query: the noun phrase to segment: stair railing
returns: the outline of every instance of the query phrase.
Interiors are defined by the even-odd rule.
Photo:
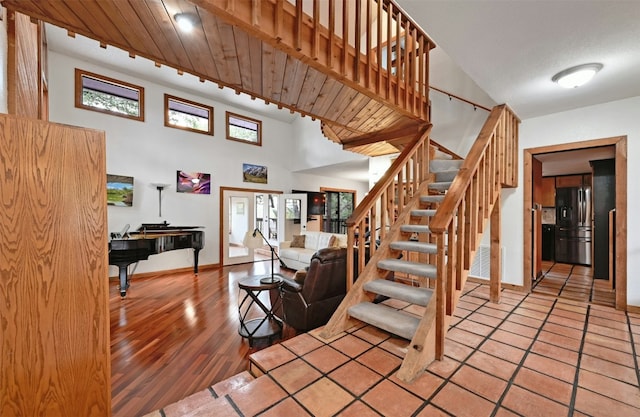
[[[403,151],[355,209],[351,215],[346,221],[347,231],[347,291],[351,288],[354,278],[356,267],[359,272],[363,271],[368,258],[372,258],[377,248],[376,242],[384,239],[389,229],[395,222],[397,217],[404,209],[419,188],[429,177],[430,144],[429,135],[432,125],[428,123],[419,133],[416,138]]]
[[[444,341],[449,320],[452,314],[463,287],[487,219],[490,217],[495,203],[500,204],[501,187],[517,187],[518,118],[505,104],[493,108],[480,133],[435,215],[430,222],[430,230],[436,237],[437,250],[436,261],[437,272],[436,287],[436,359],[442,359],[444,352]]]
[[[371,97],[384,100],[406,114],[424,120],[429,119],[429,51],[436,45],[417,24],[392,0],[224,0],[190,0],[194,4],[207,10],[258,38],[296,58]],[[278,103],[288,107],[289,103]]]

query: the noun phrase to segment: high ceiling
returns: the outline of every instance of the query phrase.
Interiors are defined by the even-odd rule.
[[[497,103],[507,103],[522,120],[540,116],[640,95],[640,1],[602,0],[598,1],[580,0],[397,0],[404,9],[471,79]],[[591,62],[601,62],[604,67],[592,82],[580,88],[569,90],[563,89],[551,81],[553,74],[570,67]]]

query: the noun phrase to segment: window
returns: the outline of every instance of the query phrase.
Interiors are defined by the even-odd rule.
[[[238,115],[230,112],[226,112],[226,135],[227,139],[245,142],[259,146],[261,146],[261,121]]]
[[[75,89],[76,93],[75,102],[76,107],[110,114],[122,117],[130,118],[135,120],[144,121],[144,88],[131,84],[116,80],[103,76],[76,69],[75,72],[76,82]]]
[[[204,105],[169,95],[165,93],[165,126],[211,135],[213,135],[213,107]]]

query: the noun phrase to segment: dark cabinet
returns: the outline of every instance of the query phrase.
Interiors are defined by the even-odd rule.
[[[553,261],[555,256],[555,225],[551,224],[542,224],[542,260],[549,261]]]
[[[590,161],[593,172],[592,180],[593,218],[593,277],[599,279],[609,279],[609,233],[609,213],[615,206],[615,160],[612,159]]]

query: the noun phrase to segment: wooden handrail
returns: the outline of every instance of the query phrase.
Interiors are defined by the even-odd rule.
[[[519,120],[505,104],[493,108],[489,116],[440,206],[429,224],[430,230],[436,237],[437,250],[436,263],[437,274],[436,287],[436,358],[442,359],[444,348],[444,340],[448,324],[447,317],[451,317],[468,272],[486,222],[493,212],[494,205],[499,203],[501,187],[517,187],[517,144]]]
[[[382,239],[387,235],[387,229],[395,223],[396,218],[429,175],[429,170],[428,166],[430,158],[429,134],[433,125],[429,124],[424,126],[408,147],[402,152],[383,176],[374,186],[360,203],[345,223],[347,227],[347,288],[353,283],[355,265],[357,261],[358,271],[362,272],[366,261],[364,251],[359,251],[354,261],[354,247],[364,248],[366,241],[372,242],[368,248],[370,258],[376,251],[375,241]]]

